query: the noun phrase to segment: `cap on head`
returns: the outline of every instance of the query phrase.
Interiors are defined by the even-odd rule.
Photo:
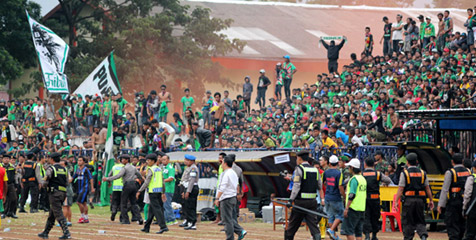
[[[305,156],[309,156],[309,151],[303,150],[302,150],[298,152],[297,155],[297,156],[301,157]]]
[[[284,59],[286,59],[290,60],[290,56],[288,55],[283,56]]]
[[[266,70],[262,69],[258,72],[263,73],[265,73],[265,71]]]
[[[130,160],[131,156],[130,158],[130,155],[126,154],[122,154],[122,156],[121,154],[119,158],[121,159],[125,159]]]
[[[194,161],[196,160],[196,157],[192,155],[188,154],[185,154],[184,158],[187,160]]]
[[[358,158],[354,158],[349,161],[351,162],[346,163],[345,166],[350,166],[354,168],[360,169],[360,164],[361,166],[360,160],[356,159]]]
[[[331,164],[335,164],[338,163],[339,160],[337,156],[336,155],[332,155],[329,159],[329,161]]]
[[[347,163],[347,161],[348,163],[350,158],[348,156],[342,155],[344,156],[340,156],[339,159],[340,160]]]

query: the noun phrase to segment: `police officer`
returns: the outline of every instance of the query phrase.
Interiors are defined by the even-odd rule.
[[[466,218],[466,231],[464,236],[464,240],[474,240],[476,237],[476,228],[473,226],[476,221],[476,165],[476,161],[473,161],[472,166],[473,174],[468,177],[466,181],[465,186],[463,206],[463,214]]]
[[[318,205],[316,199],[317,195],[317,191],[321,189],[320,176],[317,169],[310,165],[309,160],[310,160],[308,151],[301,151],[297,153],[296,166],[294,173],[292,192],[291,191],[290,202],[294,202],[295,205],[314,211],[317,209]],[[285,240],[293,240],[295,234],[301,225],[304,218],[314,240],[321,240],[321,235],[318,226],[317,216],[312,214],[306,213],[305,212],[293,209],[290,218],[288,227],[285,231]]]
[[[63,214],[62,207],[64,201],[66,197],[66,187],[69,180],[68,174],[66,168],[60,164],[60,154],[55,152],[55,153],[50,154],[50,158],[49,161],[51,165],[46,171],[45,179],[40,180],[42,185],[48,186],[49,200],[50,204],[49,215],[45,227],[44,231],[37,236],[44,239],[48,239],[48,235],[50,231],[53,227],[56,219],[60,225],[64,234],[58,239],[72,239],[67,225],[66,220]]]
[[[144,228],[140,230],[147,233],[150,231],[150,225],[152,224],[154,217],[159,221],[160,230],[155,233],[160,234],[169,231],[165,222],[163,204],[166,200],[164,184],[162,170],[156,165],[157,161],[157,155],[152,153],[146,156],[147,165],[148,165],[147,169],[146,178],[144,182],[139,190],[136,194],[136,198],[139,198],[140,194],[146,190],[148,191],[150,202],[150,210]]]
[[[39,193],[38,188],[38,183],[35,172],[37,165],[33,159],[34,155],[31,151],[26,154],[27,159],[22,166],[22,190],[20,204],[20,208],[19,212],[25,213],[24,206],[29,194],[31,194],[30,213],[37,213],[38,211],[37,206],[38,208],[38,197]]]
[[[365,222],[363,227],[363,231],[365,234],[365,240],[377,240],[377,233],[379,232],[379,228],[380,208],[380,184],[382,181],[385,185],[389,185],[392,180],[381,172],[374,169],[375,161],[371,158],[367,158],[364,163],[365,168],[362,175],[365,179],[367,183],[367,195],[365,213]],[[372,238],[370,238],[370,233],[372,233]]]
[[[140,152],[139,157],[136,156],[132,158],[132,164],[139,172],[144,178],[147,168],[147,164],[145,159],[146,155]],[[144,192],[141,192],[141,193],[138,199],[137,198],[137,203],[141,212],[144,208],[144,201],[143,203],[144,197]],[[138,188],[139,190],[143,183],[143,179],[138,179],[138,177],[136,180],[137,190]]]
[[[120,179],[116,179],[112,182],[113,194],[112,192],[111,209],[111,218],[110,216],[111,221],[115,221],[115,217],[120,208],[122,191],[123,189],[123,182],[122,178],[118,178]],[[109,177],[113,177],[111,176],[116,175],[124,168],[124,164],[122,164],[120,160],[116,160],[116,164],[113,167],[108,176]],[[120,217],[120,221],[122,222],[122,220]]]
[[[185,220],[182,224],[178,225],[186,230],[196,230],[196,226],[197,216],[196,214],[197,198],[199,191],[198,184],[199,174],[199,170],[195,163],[196,157],[192,155],[186,154],[184,163],[187,167],[184,171],[181,182],[182,190],[182,198],[184,199],[183,210]]]
[[[16,171],[15,166],[11,164],[11,160],[9,155],[5,154],[4,156],[3,154],[3,167],[5,168],[8,179],[8,189],[6,197],[5,208],[5,215],[6,217],[17,218],[16,213],[18,202],[16,190],[17,183],[16,182],[16,176],[15,178]]]
[[[392,181],[396,183],[399,181],[400,177],[401,174],[407,163],[407,158],[405,155],[406,149],[406,145],[402,144],[398,144],[397,149],[397,158],[396,165],[397,165],[393,180],[392,178]]]
[[[48,195],[46,190],[46,186],[42,186],[40,183],[39,190],[39,209],[44,211],[47,212],[49,211],[48,207],[49,207],[48,199]],[[37,163],[37,166],[35,170],[35,175],[37,179],[43,179],[46,173],[46,169],[48,168],[48,163],[46,163],[46,158],[41,156]]]
[[[402,215],[401,215],[404,239],[405,240],[413,239],[415,232],[416,231],[422,240],[426,240],[428,237],[425,220],[424,213],[426,198],[428,197],[430,201],[429,202],[428,207],[432,210],[434,206],[433,197],[429,184],[426,173],[417,167],[418,157],[416,153],[411,153],[406,156],[406,159],[408,168],[403,170],[402,174],[400,174],[397,195],[393,205],[394,210],[398,208],[398,203],[401,197],[402,199]]]
[[[117,179],[122,179],[123,183],[123,187],[121,197],[121,224],[130,224],[128,213],[128,203],[130,202],[131,206],[132,218],[133,221],[138,221],[141,226],[143,222],[140,211],[136,203],[136,194],[138,189],[136,183],[136,179],[142,179],[141,175],[137,169],[129,163],[130,159],[130,155],[124,154],[119,157],[121,162],[124,166],[119,172],[110,177],[102,179],[105,181],[113,181]]]
[[[437,209],[439,214],[441,214],[443,209],[446,209],[445,214],[445,224],[447,228],[447,233],[450,240],[461,239],[463,238],[465,230],[465,220],[462,214],[463,206],[463,196],[466,180],[471,174],[470,170],[469,170],[462,165],[463,161],[463,155],[460,153],[454,153],[452,160],[453,169],[446,171]]]

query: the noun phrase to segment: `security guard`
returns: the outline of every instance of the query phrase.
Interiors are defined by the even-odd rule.
[[[16,182],[16,171],[15,166],[10,163],[11,162],[10,157],[10,156],[6,154],[4,155],[3,156],[3,167],[5,168],[7,177],[8,177],[8,189],[6,197],[5,208],[5,215],[6,217],[17,218],[16,213],[18,202],[16,190],[17,183]]]
[[[184,217],[185,221],[178,226],[182,227],[186,230],[196,230],[196,225],[197,217],[196,210],[197,202],[197,198],[199,191],[198,185],[199,175],[199,170],[195,163],[196,157],[192,155],[186,154],[184,163],[187,167],[184,171],[181,182],[182,190],[182,198],[184,199],[183,208]]]
[[[146,160],[145,159],[146,155],[142,153],[140,153],[139,158],[136,156],[132,158],[132,165],[135,166],[135,167],[144,178],[147,168]],[[144,197],[144,192],[141,192],[141,193],[138,199],[137,198],[137,203],[141,212],[144,208],[144,201],[143,203]],[[136,178],[137,190],[138,188],[139,190],[142,185],[144,180]]]
[[[380,203],[380,183],[383,182],[385,186],[391,184],[391,179],[379,171],[376,171],[374,167],[375,163],[374,159],[370,158],[367,158],[364,163],[365,168],[362,175],[366,179],[367,185],[367,195],[365,213],[365,220],[363,228],[363,232],[365,233],[365,240],[377,240],[377,234],[379,231],[379,219],[381,214]],[[372,238],[370,238],[370,233],[372,233]]]
[[[453,168],[447,171],[446,171],[437,209],[439,214],[442,214],[442,209],[446,208],[445,215],[445,224],[447,228],[447,233],[450,240],[462,239],[465,231],[465,220],[462,213],[463,205],[463,197],[466,180],[471,174],[470,170],[466,168],[462,165],[463,161],[463,155],[460,153],[454,153],[452,161]]]
[[[428,206],[431,211],[434,207],[433,196],[429,184],[426,173],[417,167],[418,157],[416,153],[409,153],[406,157],[408,168],[403,170],[403,174],[400,174],[397,195],[393,205],[394,210],[398,208],[398,203],[401,197],[402,199],[402,217],[401,215],[404,239],[405,240],[413,239],[415,232],[416,231],[422,240],[426,240],[428,237],[425,220],[424,213],[426,198],[429,197],[429,202]]]
[[[123,186],[120,205],[121,211],[121,224],[130,224],[128,213],[128,203],[130,203],[132,215],[132,221],[138,221],[141,226],[143,223],[139,208],[136,203],[136,194],[138,189],[136,183],[136,179],[142,179],[141,175],[137,169],[129,163],[130,159],[130,155],[124,154],[119,157],[121,161],[124,166],[119,172],[115,173],[112,177],[104,178],[103,181],[114,181],[118,179],[122,179],[124,188]]]
[[[365,178],[361,174],[361,165],[359,159],[354,158],[349,161],[346,165],[349,169],[352,176],[347,184],[346,191],[346,197],[344,215],[344,219],[341,228],[341,234],[347,236],[347,239],[360,239],[362,236],[366,205],[367,191],[367,183]]]
[[[115,221],[115,217],[120,208],[122,191],[123,189],[123,184],[122,177],[118,179],[114,180],[112,184],[113,190],[111,204],[111,218],[110,216],[111,221]],[[124,168],[124,164],[121,163],[120,160],[116,160],[116,164],[113,167],[108,176],[109,177],[113,177],[111,176],[116,175]],[[122,222],[122,220],[120,217],[120,221]]]
[[[33,159],[35,155],[31,152],[27,152],[26,157],[28,158],[22,166],[22,190],[20,204],[20,208],[19,212],[25,213],[24,206],[29,194],[31,194],[30,213],[37,213],[38,211],[37,206],[38,208],[38,197],[39,193],[38,188],[38,182],[36,177],[35,172],[37,165]]]
[[[166,200],[164,184],[162,170],[156,165],[157,161],[157,155],[152,153],[146,156],[147,166],[148,164],[146,178],[144,182],[139,190],[136,194],[136,198],[139,198],[141,192],[148,191],[150,202],[150,210],[144,228],[140,230],[147,233],[150,231],[150,225],[152,224],[154,217],[159,221],[160,230],[155,233],[160,234],[169,231],[165,222],[163,204]]]
[[[397,149],[397,165],[396,170],[394,175],[394,179],[392,179],[395,183],[399,181],[401,173],[402,173],[404,168],[407,163],[407,159],[405,155],[406,149],[406,145],[402,144],[398,144]]]
[[[468,177],[466,181],[465,186],[463,206],[464,214],[466,218],[466,231],[464,236],[464,240],[474,240],[476,237],[476,228],[473,226],[476,221],[476,165],[476,161],[473,161],[472,166],[473,174]],[[471,206],[472,205],[472,209],[469,209]]]
[[[64,234],[58,239],[71,239],[66,220],[63,214],[62,207],[64,201],[66,197],[66,187],[69,180],[68,174],[66,168],[60,164],[60,154],[55,152],[55,153],[50,154],[50,158],[49,161],[51,165],[46,171],[45,179],[40,180],[42,185],[48,186],[49,199],[50,205],[49,215],[46,223],[44,231],[37,236],[44,239],[48,239],[48,235],[50,231],[53,227],[56,219],[60,225]]]
[[[40,183],[39,196],[39,209],[44,211],[47,212],[49,211],[48,195],[46,190],[46,186],[42,186]],[[46,162],[46,158],[41,156],[37,163],[37,166],[35,170],[35,175],[37,179],[43,179],[46,173],[46,169],[48,168],[48,164]]]
[[[301,151],[297,153],[296,166],[294,173],[292,192],[291,191],[290,202],[294,202],[295,205],[314,211],[317,209],[318,205],[316,199],[317,195],[317,191],[321,189],[321,185],[320,176],[317,169],[310,165],[309,160],[310,160],[308,151]],[[301,225],[304,218],[314,240],[320,240],[321,236],[318,224],[317,216],[293,209],[290,218],[288,227],[285,231],[284,240],[293,240],[295,234]]]

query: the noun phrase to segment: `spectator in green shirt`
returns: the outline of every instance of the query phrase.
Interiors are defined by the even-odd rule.
[[[185,95],[186,96],[182,97],[181,102],[183,105],[183,115],[185,115],[185,111],[190,108],[191,110],[192,108],[193,103],[194,105],[194,101],[193,97],[190,96],[190,91],[188,88],[184,90]]]
[[[274,141],[272,137],[271,138],[269,132],[263,132],[262,138],[264,142],[264,146],[268,149],[271,149],[276,147],[275,139]]]
[[[431,17],[427,16],[429,17],[426,17],[426,22],[424,30],[423,42],[423,46],[426,47],[430,42],[430,37],[435,37],[435,27],[431,22]]]
[[[165,188],[165,194],[167,199],[165,203],[164,204],[164,212],[165,218],[167,225],[171,225],[177,223],[173,210],[172,206],[171,204],[175,189],[175,171],[174,164],[170,163],[170,159],[169,156],[165,155],[161,157],[161,161],[163,166],[163,176]]]
[[[281,141],[280,148],[292,148],[293,135],[289,128],[289,124],[288,123],[284,123],[283,126],[283,131],[280,136]]]
[[[122,118],[122,117],[124,114],[124,109],[128,102],[123,98],[121,93],[118,93],[116,96],[116,101],[118,105],[117,116],[118,117]]]

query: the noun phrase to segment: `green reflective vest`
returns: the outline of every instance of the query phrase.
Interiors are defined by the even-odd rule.
[[[122,178],[120,178],[113,181],[113,191],[122,191],[123,187],[123,182]],[[117,175],[123,168],[125,166],[121,163],[117,163],[119,164],[114,165],[112,171],[113,171],[113,175]]]
[[[358,182],[358,186],[356,192],[355,197],[352,201],[350,208],[351,208],[356,211],[365,211],[366,204],[366,200],[367,192],[366,194],[367,183],[365,179],[362,175],[355,175],[348,181],[347,185],[346,202],[346,204],[349,200],[350,186],[351,181],[355,178]]]
[[[45,177],[45,170],[43,164],[39,163],[36,165],[40,167],[40,174],[42,178]]]
[[[154,165],[153,167],[149,167],[149,168],[152,172],[153,175],[151,181],[149,182],[148,191],[150,193],[162,193],[163,191],[163,178],[162,171],[159,167]]]

